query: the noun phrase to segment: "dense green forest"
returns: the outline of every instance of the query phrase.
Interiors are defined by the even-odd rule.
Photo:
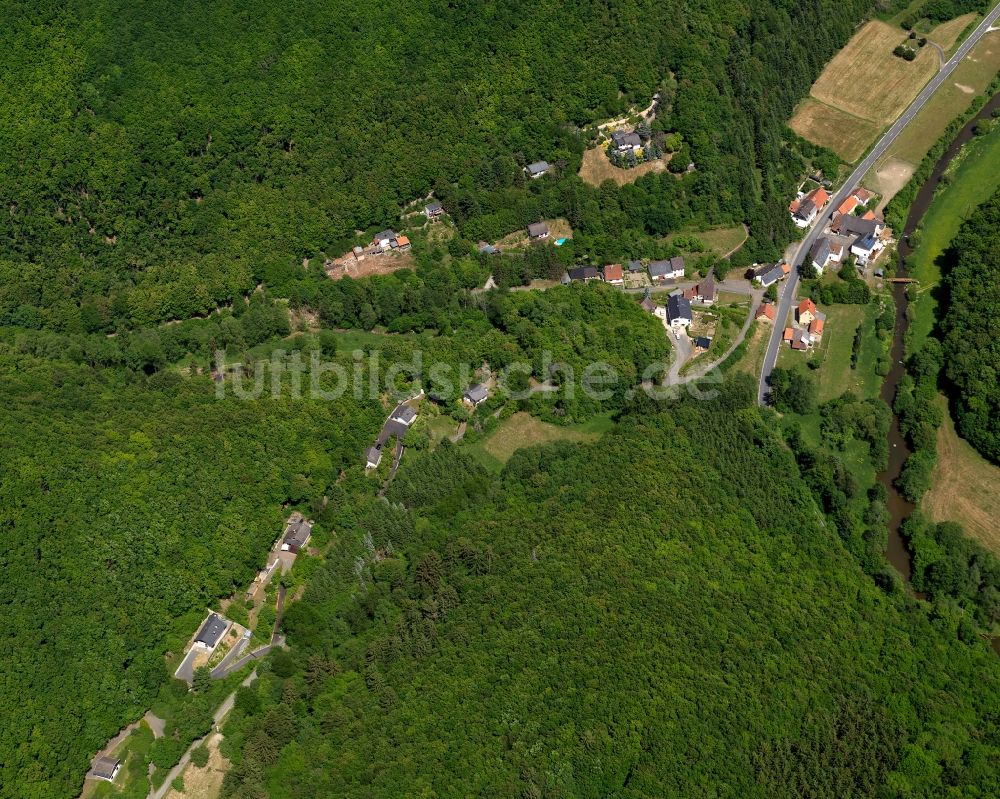
[[[944,271],[944,312],[941,324],[943,339],[944,375],[952,387],[948,394],[952,398],[958,432],[987,458],[1000,464],[1000,343],[997,339],[997,315],[1000,309],[1000,193],[972,213],[950,246],[946,258],[949,262]]]
[[[687,400],[667,408],[641,400],[597,446],[551,445],[519,452],[498,479],[490,479],[461,450],[447,446],[405,465],[385,500],[366,497],[356,483],[343,482],[324,522],[338,530],[337,547],[286,620],[293,651],[278,658],[226,727],[226,752],[236,760],[222,791],[225,797],[428,796],[568,797],[727,796],[988,796],[1000,790],[995,764],[1000,752],[1000,664],[984,644],[959,642],[956,616],[928,614],[897,588],[882,592],[867,578],[821,514],[770,416],[756,408],[750,382],[732,381],[713,402]]]
[[[652,2],[463,5],[319,3],[128,3],[112,0],[80,0],[70,3],[5,3],[4,56],[0,177],[9,208],[0,224],[3,262],[0,322],[32,328],[102,330],[204,314],[276,276],[310,278],[302,259],[342,251],[355,242],[355,231],[393,225],[402,205],[436,190],[468,239],[496,238],[542,216],[567,215],[580,230],[574,241],[580,255],[635,252],[645,240],[692,225],[748,222],[753,236],[744,257],[775,256],[790,235],[786,198],[805,168],[803,143],[791,140],[784,123],[819,71],[870,6],[865,0],[748,6],[734,1]],[[644,108],[657,88],[661,93],[660,129],[680,132],[697,171],[682,178],[654,174],[623,190],[587,188],[575,175],[586,139],[579,129],[634,104]],[[520,166],[539,157],[555,163],[559,174],[525,185]]]

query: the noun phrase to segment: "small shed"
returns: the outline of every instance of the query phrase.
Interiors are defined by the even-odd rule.
[[[101,756],[94,761],[92,769],[92,775],[98,778],[109,782],[114,780],[121,768],[121,760],[115,757]]]

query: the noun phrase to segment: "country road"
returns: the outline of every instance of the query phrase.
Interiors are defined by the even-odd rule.
[[[824,229],[833,212],[859,183],[876,162],[912,120],[938,88],[945,82],[957,66],[968,54],[973,47],[1000,17],[1000,2],[984,18],[976,28],[917,96],[911,104],[882,137],[830,200],[826,211],[820,214],[797,249],[791,263],[792,273],[788,279],[780,298],[776,319],[766,352],[758,387],[758,404],[767,404],[769,380],[777,360],[786,319],[797,292],[799,267],[815,241]]]

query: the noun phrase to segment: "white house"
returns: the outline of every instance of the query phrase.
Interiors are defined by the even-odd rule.
[[[400,404],[393,412],[390,420],[398,422],[408,427],[414,422],[417,416],[416,412],[411,406],[404,404]]]
[[[864,266],[871,260],[876,257],[883,248],[883,243],[877,236],[869,234],[858,239],[851,247],[851,253],[857,257],[859,265]]]
[[[93,764],[91,773],[94,777],[111,782],[115,779],[121,768],[121,760],[116,758],[105,756],[100,756]]]

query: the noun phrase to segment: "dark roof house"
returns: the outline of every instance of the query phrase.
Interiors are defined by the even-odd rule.
[[[848,236],[856,236],[861,237],[878,235],[880,224],[876,219],[865,219],[851,215],[842,215],[834,222],[832,229],[836,232]]]
[[[716,298],[716,286],[714,274],[714,270],[709,270],[708,275],[698,284],[698,297],[705,303],[713,303]]]
[[[231,624],[228,621],[216,613],[211,613],[208,618],[199,631],[195,638],[195,643],[203,645],[213,650]]]
[[[628,149],[641,146],[641,138],[637,133],[633,132],[616,131],[611,134],[611,140],[614,147],[621,150]]]
[[[374,445],[365,450],[366,468],[375,468],[379,465],[382,455],[381,447],[377,445]]]
[[[290,520],[287,526],[281,549],[284,551],[290,551],[296,554],[307,543],[311,535],[312,523],[300,517],[294,520]]]
[[[469,402],[475,405],[477,405],[484,401],[488,398],[488,390],[486,386],[482,384],[478,384],[471,387],[464,393],[463,397]]]
[[[92,776],[109,781],[113,781],[120,769],[121,765],[120,759],[107,756],[101,756],[94,761],[92,769]]]
[[[444,213],[443,205],[439,202],[432,202],[425,206],[425,213],[428,218],[439,216]]]
[[[548,237],[549,231],[547,224],[544,222],[530,223],[527,229],[530,238],[535,239]]]
[[[402,404],[396,408],[392,415],[392,419],[408,426],[414,422],[417,416],[417,413],[410,405]]]
[[[628,263],[628,270],[633,273],[638,272],[645,271],[641,260],[630,260]]]
[[[673,294],[668,297],[667,308],[667,319],[672,324],[685,322],[690,323],[692,320],[691,303],[680,294]]]
[[[598,270],[592,266],[582,266],[573,268],[567,271],[571,281],[587,281],[594,280],[599,278]]]

